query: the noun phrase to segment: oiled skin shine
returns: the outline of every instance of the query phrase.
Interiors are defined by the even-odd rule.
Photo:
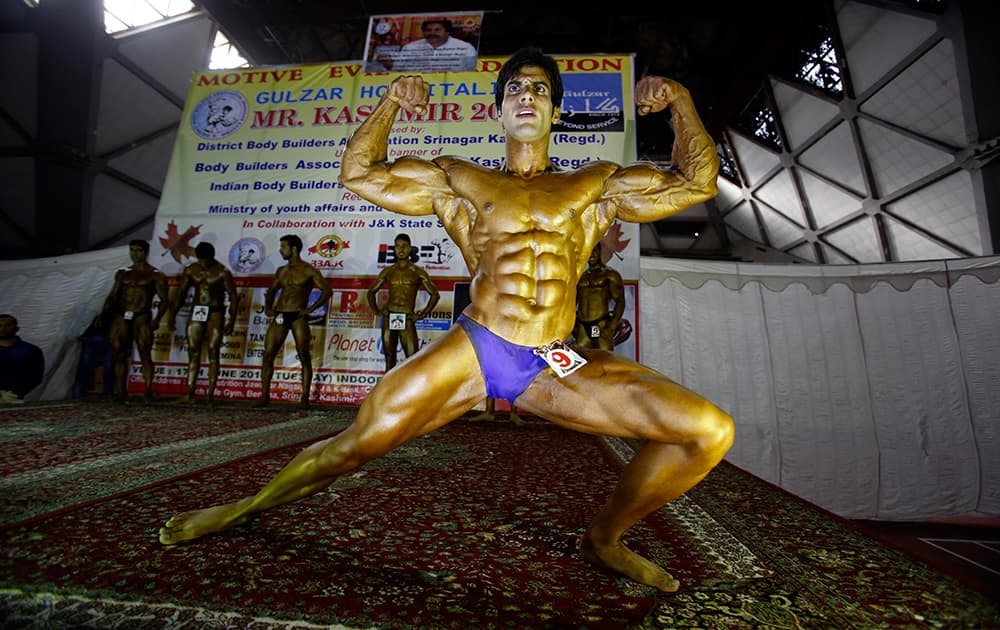
[[[419,112],[426,107],[430,87],[419,76],[396,77],[375,110],[353,135],[343,156],[341,181],[348,189],[387,209],[407,215],[436,214],[462,252],[473,279],[467,315],[506,340],[526,347],[566,338],[575,322],[575,288],[593,247],[616,218],[625,221],[653,221],[715,196],[718,159],[685,88],[663,77],[644,77],[635,88],[640,114],[670,107],[675,128],[675,170],[644,163],[622,168],[608,162],[596,162],[569,173],[550,173],[548,153],[551,126],[560,113],[551,100],[548,77],[540,66],[525,65],[504,86],[501,120],[506,136],[507,171],[493,171],[457,157],[427,161],[410,157],[387,162],[387,139],[400,107]],[[581,539],[579,552],[585,560],[666,592],[678,590],[679,582],[658,565],[628,549],[621,539],[632,525],[698,483],[719,462],[733,443],[733,420],[715,405],[656,371],[607,350],[585,350],[588,363],[564,379],[545,368],[517,398],[517,407],[568,428],[595,434],[639,439],[645,442],[623,471],[620,481]],[[462,326],[453,326],[442,336],[387,373],[365,399],[353,423],[340,434],[305,448],[255,495],[236,502],[176,515],[160,531],[160,541],[169,545],[233,527],[258,512],[320,491],[344,474],[406,442],[448,424],[485,398],[486,386],[476,353]]]
[[[312,380],[311,333],[306,316],[328,301],[332,294],[332,289],[317,269],[301,259],[299,248],[291,244],[283,237],[279,242],[279,254],[288,263],[277,270],[272,284],[265,293],[265,313],[270,320],[265,336],[265,349],[262,361],[261,380],[261,397],[256,406],[267,406],[270,401],[270,389],[276,357],[281,350],[289,328],[274,321],[278,313],[294,312],[301,315],[290,325],[296,350],[302,366],[302,387],[300,404],[308,407]],[[308,301],[313,288],[319,288],[320,294],[310,306]]]
[[[402,346],[406,357],[411,356],[419,350],[419,340],[416,329],[415,323],[432,312],[439,300],[440,295],[426,271],[414,264],[409,259],[412,249],[408,235],[401,235],[394,240],[397,260],[394,264],[382,270],[366,293],[366,300],[373,311],[381,316],[381,335],[386,371],[392,369],[397,363],[397,344]],[[403,330],[390,330],[389,313],[403,313],[407,315]],[[427,303],[418,311],[414,311],[418,292],[422,287],[428,294]],[[388,287],[388,295],[385,304],[378,304],[378,291],[384,287]]]
[[[138,245],[130,244],[129,253],[133,264],[127,269],[116,272],[114,284],[102,308],[102,313],[94,320],[98,327],[108,314],[114,315],[107,333],[113,349],[115,380],[114,397],[119,400],[127,399],[127,387],[128,367],[131,362],[131,349],[134,342],[140,355],[146,400],[152,400],[153,365],[152,354],[153,338],[167,309],[169,293],[165,275],[147,262],[148,250]],[[151,313],[153,301],[157,296],[160,301],[156,316]],[[137,313],[129,323],[123,316],[125,312]]]
[[[178,402],[194,402],[196,383],[201,361],[203,341],[208,340],[209,370],[207,399],[213,402],[220,362],[220,354],[224,337],[233,333],[238,310],[238,296],[233,275],[222,263],[212,258],[197,261],[184,268],[180,285],[176,291],[169,321],[171,330],[175,327],[175,319],[182,306],[190,288],[194,287],[192,306],[207,306],[216,311],[209,314],[207,321],[201,322],[189,319],[186,331],[189,357],[186,393]],[[228,321],[223,311],[227,295],[229,300]]]
[[[468,262],[471,269],[477,269],[470,288],[471,304],[465,314],[503,338],[521,345],[535,346],[566,338],[571,330],[575,309],[575,281],[587,263],[580,253],[587,250],[589,241],[596,241],[608,226],[606,222],[584,221],[582,208],[588,208],[604,187],[600,177],[588,177],[586,173],[544,173],[532,179],[532,189],[542,189],[541,193],[528,189],[526,180],[460,160],[441,160],[454,190],[460,195],[463,189],[490,190],[493,194],[475,204],[467,198],[457,205],[456,213],[466,214],[453,219],[459,226],[470,225]],[[578,191],[576,198],[560,200],[559,205],[540,203],[541,211],[526,215],[523,209],[537,203],[533,198],[553,196],[549,189],[567,188]],[[445,220],[446,229],[457,241],[453,222]],[[590,187],[590,195],[579,194],[585,185]],[[480,304],[491,304],[491,309],[481,309]]]
[[[575,344],[578,348],[597,348],[613,351],[615,334],[624,311],[624,285],[619,273],[603,263],[600,243],[592,252],[586,269],[577,284],[577,321],[574,332]],[[592,339],[589,327],[596,322],[599,328],[599,336]],[[614,302],[614,307],[610,307],[610,302]]]

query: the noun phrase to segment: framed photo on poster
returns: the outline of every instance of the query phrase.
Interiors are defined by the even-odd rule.
[[[465,12],[377,15],[370,18],[365,49],[365,70],[369,72],[446,72],[475,71],[476,65],[483,12]]]

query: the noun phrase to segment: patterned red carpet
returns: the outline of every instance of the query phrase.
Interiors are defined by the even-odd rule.
[[[1000,627],[998,606],[948,578],[842,525],[840,521],[724,463],[700,485],[629,532],[629,546],[670,568],[682,582],[681,592],[664,595],[584,563],[575,551],[578,538],[613,486],[629,451],[627,444],[571,432],[535,420],[520,428],[505,422],[471,423],[463,419],[413,442],[343,478],[325,492],[263,514],[239,528],[184,545],[164,547],[155,540],[157,527],[175,512],[250,495],[305,444],[341,428],[347,412],[185,408],[183,413],[86,404],[63,409],[70,422],[87,413],[96,435],[81,426],[56,457],[43,442],[58,409],[34,417],[35,409],[0,413],[0,427],[18,425],[19,440],[3,439],[2,454],[23,460],[5,467],[3,481],[47,469],[54,488],[39,511],[5,489],[0,502],[6,524],[0,527],[0,599],[3,627],[236,628],[333,627],[362,628],[751,628]],[[107,428],[146,417],[147,437]],[[148,470],[138,462],[169,466],[169,474]],[[314,433],[307,437],[287,429],[311,424]],[[28,447],[46,457],[32,467]],[[84,491],[58,490],[86,479]],[[49,427],[31,434],[30,424]],[[8,488],[31,488],[21,480]],[[73,443],[87,446],[73,454]]]
[[[90,401],[23,408],[15,407],[0,408],[0,520],[1,525],[93,499],[99,499],[211,465],[343,428],[353,416],[353,410],[319,411],[277,406],[268,408],[184,406],[167,404],[148,405]]]

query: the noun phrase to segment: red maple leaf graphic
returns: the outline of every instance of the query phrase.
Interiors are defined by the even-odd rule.
[[[191,258],[195,257],[195,249],[190,243],[191,239],[199,234],[201,225],[188,227],[183,234],[180,234],[175,223],[172,221],[167,225],[166,237],[159,237],[159,240],[164,249],[164,256],[168,251],[177,263],[182,263],[181,257]]]
[[[602,246],[601,255],[602,260],[606,265],[613,255],[617,255],[627,247],[631,239],[627,239],[623,238],[621,224],[616,221],[609,229],[601,241]]]

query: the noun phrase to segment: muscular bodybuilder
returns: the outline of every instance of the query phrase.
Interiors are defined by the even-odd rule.
[[[591,162],[574,171],[556,171],[548,157],[551,130],[560,115],[562,84],[556,61],[531,48],[516,52],[502,67],[497,78],[495,98],[505,136],[506,168],[491,169],[460,157],[388,159],[388,137],[400,111],[426,112],[430,85],[418,75],[395,78],[371,114],[352,136],[343,159],[341,181],[347,188],[386,209],[408,215],[436,215],[461,250],[472,277],[469,306],[446,334],[385,375],[364,400],[353,423],[335,436],[304,448],[253,497],[174,516],[160,530],[161,543],[177,543],[244,523],[253,514],[321,491],[341,476],[411,440],[446,425],[489,396],[517,402],[518,407],[569,429],[644,441],[602,509],[595,516],[579,542],[583,559],[664,591],[675,591],[680,584],[663,568],[627,548],[622,538],[631,526],[701,481],[722,459],[735,438],[732,419],[711,402],[649,368],[620,355],[602,350],[582,350],[583,365],[561,344],[574,328],[576,286],[593,248],[615,219],[634,222],[655,221],[714,197],[719,163],[713,142],[704,129],[687,89],[672,80],[648,75],[636,85],[635,96],[640,115],[670,108],[675,132],[674,169],[643,162],[624,167],[605,161]]]

